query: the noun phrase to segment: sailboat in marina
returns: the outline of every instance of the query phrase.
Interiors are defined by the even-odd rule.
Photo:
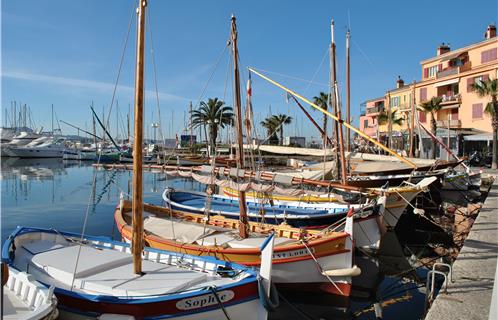
[[[325,230],[306,230],[283,225],[274,225],[248,221],[247,207],[245,201],[241,201],[237,204],[239,213],[238,219],[230,219],[219,215],[209,216],[209,213],[193,213],[182,210],[176,210],[163,206],[144,204],[145,213],[144,218],[144,239],[146,244],[153,248],[169,250],[184,254],[190,254],[198,256],[208,256],[252,267],[260,267],[262,262],[260,247],[269,233],[275,233],[275,240],[272,270],[272,281],[280,288],[303,291],[319,291],[326,292],[345,299],[350,295],[351,277],[361,272],[353,265],[353,242],[352,213],[345,218],[345,227],[343,231]],[[238,66],[236,18],[231,18],[231,42],[234,65],[234,102],[236,111],[237,139],[237,165],[244,168],[244,160],[242,144],[242,129],[240,89]],[[115,218],[118,229],[124,239],[128,241],[132,240],[133,220],[131,214],[132,203],[123,199],[115,212]],[[206,206],[211,205],[208,199]],[[245,192],[241,192],[242,199]]]
[[[143,132],[142,121],[144,97],[143,80],[146,0],[141,0],[138,7],[137,56],[135,82],[135,124],[133,188],[133,201],[128,205],[133,217],[133,227],[130,231],[131,244],[111,240],[107,237],[91,236],[41,228],[18,227],[5,242],[2,251],[2,260],[12,268],[24,272],[46,286],[53,286],[62,316],[70,319],[81,318],[172,319],[266,319],[267,313],[259,298],[268,300],[270,284],[272,249],[275,236],[270,233],[258,245],[258,258],[263,261],[259,281],[255,271],[246,267],[207,256],[198,256],[143,247],[142,188],[142,150]]]

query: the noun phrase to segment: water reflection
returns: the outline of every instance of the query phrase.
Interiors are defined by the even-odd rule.
[[[83,220],[88,209],[89,214],[86,233],[91,234],[117,237],[118,233],[115,229],[113,213],[121,192],[128,195],[132,192],[130,171],[118,171],[96,170],[88,163],[76,161],[64,161],[56,159],[2,159],[1,167],[2,209],[1,221],[2,241],[18,225],[43,227],[75,232],[82,232]],[[384,319],[398,319],[402,314],[404,319],[417,319],[422,316],[425,290],[419,291],[419,287],[424,283],[426,270],[422,268],[414,270],[395,234],[391,232],[383,238],[379,255],[374,256],[368,253],[358,253],[354,260],[362,270],[361,276],[354,278],[352,296],[348,301],[335,301],[325,294],[296,294],[282,293],[280,306],[276,311],[271,313],[270,319],[375,319],[373,308],[374,303],[379,302],[382,307]],[[203,190],[204,186],[194,181],[181,178],[173,179],[161,173],[145,172],[143,179],[144,183],[144,201],[156,204],[162,203],[161,194],[167,185],[178,189]]]

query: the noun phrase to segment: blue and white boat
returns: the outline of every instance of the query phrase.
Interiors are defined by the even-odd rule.
[[[259,203],[253,200],[246,200],[248,218],[252,221],[274,224],[286,223],[293,227],[325,227],[330,225],[345,217],[350,210],[364,217],[379,213],[381,206],[374,201],[366,202],[362,204],[354,204],[328,203],[326,207],[319,204],[298,204],[294,205],[288,204],[283,204]],[[191,191],[175,190],[167,187],[163,193],[163,197],[166,207],[177,210],[200,214],[221,215],[230,218],[238,219],[240,211],[238,199],[222,195],[212,195],[210,198],[206,193]]]
[[[18,227],[5,242],[2,251],[2,261],[20,272],[26,272],[34,279],[48,287],[53,287],[58,300],[61,314],[70,318],[77,317],[96,318],[111,314],[126,315],[130,319],[266,319],[266,312],[260,301],[259,288],[257,274],[253,269],[210,257],[200,257],[148,248],[144,249],[142,256],[142,274],[138,275],[133,272],[133,260],[129,244],[112,240],[106,237],[86,236],[49,229]],[[271,265],[271,253],[266,255],[266,264]]]

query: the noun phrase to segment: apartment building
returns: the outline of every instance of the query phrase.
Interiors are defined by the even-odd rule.
[[[361,131],[373,138],[377,138],[378,118],[379,114],[384,111],[385,96],[372,99],[365,102],[365,112],[360,117],[360,121],[359,126]]]
[[[437,49],[437,56],[421,61],[422,79],[416,86],[417,103],[428,100],[432,97],[443,97],[442,110],[437,113],[436,119],[439,127],[455,129],[475,129],[486,132],[492,132],[490,117],[485,111],[486,104],[490,101],[488,97],[480,98],[472,88],[472,83],[497,77],[498,67],[497,51],[498,47],[498,40],[495,26],[489,25],[486,31],[484,40],[462,48],[452,51],[448,45],[442,44]],[[420,112],[420,119],[421,123],[430,122],[430,116]]]
[[[413,102],[417,105],[434,97],[439,97],[443,98],[442,109],[436,114],[436,120],[439,128],[448,128],[456,133],[467,134],[487,132],[492,132],[490,117],[485,111],[486,104],[490,101],[489,97],[479,97],[472,88],[472,84],[484,80],[498,78],[498,58],[497,54],[498,42],[496,35],[496,29],[495,25],[489,25],[485,33],[484,40],[456,50],[451,50],[449,44],[441,44],[436,51],[436,55],[420,62],[422,76],[420,81],[407,85],[399,78],[395,89],[387,91],[384,100],[385,110],[399,110],[399,115],[405,119],[403,125],[391,127],[393,132],[406,132],[410,127]],[[418,108],[418,116],[421,123],[430,128],[431,115],[425,113]],[[379,131],[381,136],[388,131],[388,126],[380,126]],[[377,132],[377,127],[369,130]],[[439,130],[437,135],[441,135],[443,131]],[[368,108],[365,116],[368,116]]]

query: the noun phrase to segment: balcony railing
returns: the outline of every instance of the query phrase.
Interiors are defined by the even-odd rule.
[[[371,107],[366,109],[366,114],[374,114],[382,112],[384,110],[384,106],[382,105],[378,105],[380,106]]]
[[[436,78],[442,78],[447,76],[459,74],[459,73],[467,71],[471,69],[471,65],[470,62],[468,62],[460,66],[455,66],[446,68],[438,72],[437,71]]]
[[[455,94],[451,94],[451,93],[449,94],[444,94],[440,97],[442,97],[442,105],[447,104],[461,103],[461,97],[460,93]]]
[[[461,121],[459,120],[440,120],[438,121],[437,122],[437,126],[440,128],[447,128],[448,126],[448,121],[449,123],[450,128],[461,127]]]

